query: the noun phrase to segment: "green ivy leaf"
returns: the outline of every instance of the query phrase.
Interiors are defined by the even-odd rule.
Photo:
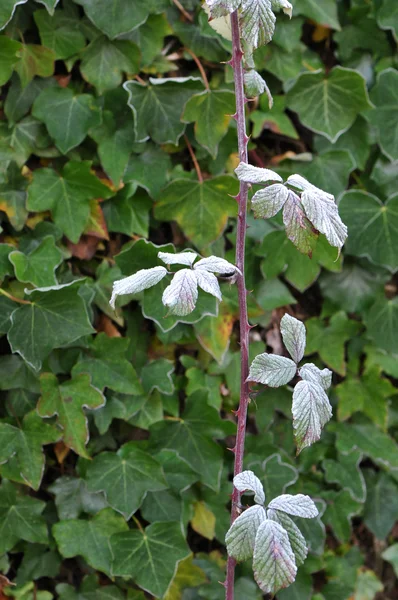
[[[38,78],[33,79],[23,90],[21,84],[19,77],[14,75],[11,81],[11,83],[4,106],[5,113],[9,121],[10,125],[15,124],[28,114],[33,103],[36,98],[44,88],[52,85],[56,85],[56,80],[53,78],[42,79]]]
[[[178,523],[163,523],[159,522],[148,526],[145,530],[133,530],[112,536],[110,541],[113,557],[112,574],[118,576],[133,577],[137,585],[157,597],[163,597],[167,590],[175,574],[179,562],[188,556],[190,552]],[[142,565],[148,565],[144,570]]]
[[[163,191],[162,196],[155,206],[155,218],[166,221],[175,220],[183,229],[186,236],[201,250],[219,238],[227,224],[228,218],[236,215],[237,205],[234,199],[228,197],[236,194],[237,190],[236,180],[228,176],[221,176],[216,178],[202,182],[197,182],[183,179],[174,181]]]
[[[298,475],[298,471],[288,463],[283,462],[281,454],[274,454],[265,459],[262,464],[258,462],[252,463],[249,464],[249,468],[255,472],[256,472],[263,485],[267,502],[276,497],[285,493],[286,489],[297,481]]]
[[[43,373],[40,378],[42,394],[37,407],[39,415],[43,417],[50,417],[57,415],[59,425],[63,428],[63,443],[85,459],[89,457],[85,447],[88,442],[89,437],[87,420],[82,408],[94,409],[104,405],[105,399],[101,392],[91,385],[89,375],[84,374],[78,375],[72,379],[59,385],[57,378],[51,373]]]
[[[43,239],[43,241],[30,252],[26,254],[18,251],[14,251],[9,254],[9,259],[14,267],[16,278],[20,281],[26,283],[30,283],[37,287],[51,286],[58,284],[55,275],[55,269],[62,263],[63,254],[55,244],[53,237],[48,236]]]
[[[325,479],[330,483],[337,483],[343,490],[347,490],[355,501],[362,503],[366,500],[366,484],[360,466],[363,456],[362,452],[354,449],[347,453],[339,453],[338,460],[326,459],[322,462],[322,466],[325,471]]]
[[[149,137],[157,144],[171,143],[177,145],[179,140],[185,129],[185,125],[180,121],[185,105],[194,93],[202,90],[202,84],[200,79],[188,77],[184,78],[156,79],[149,77],[149,83],[145,85],[135,81],[129,81],[124,84],[124,88],[128,91],[129,96],[128,103],[133,112],[136,137],[137,142],[146,141]]]
[[[111,509],[108,508],[101,511],[89,520],[76,520],[72,519],[56,523],[53,527],[52,531],[60,553],[66,558],[70,558],[81,555],[84,559],[93,569],[101,571],[109,576],[111,575],[111,570],[112,554],[109,542],[109,538],[114,534],[127,531],[128,526],[123,517],[117,514]]]
[[[398,330],[398,298],[388,299],[381,295],[372,306],[368,310],[365,315],[365,322],[369,337],[374,340],[377,346],[387,352],[398,353],[398,340],[397,336]]]
[[[20,172],[15,163],[11,163],[7,170],[6,175],[0,185],[0,210],[5,212],[11,224],[17,232],[22,230],[28,215],[26,208],[26,182],[25,178],[21,177]]]
[[[14,14],[14,12],[18,5],[26,4],[27,0],[5,0],[1,2],[0,11],[0,30],[5,28],[5,27],[12,18]]]
[[[217,90],[215,91],[208,90],[190,98],[186,104],[181,119],[188,123],[195,122],[194,129],[197,142],[207,150],[213,158],[216,158],[218,150],[218,144],[226,134],[229,126],[231,116],[235,111],[235,95],[230,91]]]
[[[140,52],[137,46],[129,41],[123,40],[112,42],[108,40],[104,35],[95,39],[84,51],[80,68],[83,78],[97,88],[98,92],[101,94],[107,90],[116,88],[121,84],[123,72],[133,75],[139,72],[140,56]]]
[[[348,228],[348,237],[346,245],[346,252],[355,256],[366,256],[375,263],[385,266],[391,271],[395,271],[398,263],[398,241],[395,232],[398,225],[398,193],[393,196],[384,204],[375,196],[366,192],[357,190],[350,190],[343,195],[339,207],[340,214]]]
[[[296,10],[295,6],[295,14],[301,14],[313,20],[319,24],[333,29],[340,30],[340,26],[337,11],[337,6],[335,0],[324,0],[321,4],[315,0],[301,0]]]
[[[383,0],[382,4],[377,13],[377,21],[379,26],[383,29],[392,30],[394,36],[396,41],[398,41],[398,8],[396,3],[392,0]]]
[[[398,572],[398,543],[392,545],[388,548],[382,553],[382,558],[388,562],[392,565],[396,576],[397,576]]]
[[[286,105],[285,96],[274,96],[273,99],[274,103],[271,109],[269,107],[269,100],[267,96],[263,94],[260,98],[259,110],[256,110],[250,113],[250,120],[253,124],[253,137],[258,138],[264,130],[269,130],[273,133],[287,136],[293,139],[298,139],[298,134],[292,122],[285,112]]]
[[[28,197],[27,204],[28,210],[41,211],[51,209],[54,221],[72,242],[77,243],[80,237],[88,223],[90,214],[90,200],[98,197],[107,198],[112,194],[111,190],[100,181],[90,170],[90,163],[86,161],[80,162],[70,161],[63,168],[62,175],[58,175],[53,169],[40,169],[35,171],[32,182],[28,189]]]
[[[58,149],[65,155],[72,149],[79,145],[85,138],[90,129],[95,127],[101,123],[101,114],[97,104],[93,96],[89,94],[74,94],[71,88],[51,87],[42,91],[34,102],[32,112],[34,116],[45,124],[51,137],[53,138]]]
[[[80,28],[80,22],[75,18],[70,17],[65,11],[59,10],[54,13],[52,17],[47,10],[36,10],[34,13],[34,19],[38,28],[42,45],[54,51],[55,59],[66,59],[73,55],[78,53],[85,47],[86,41],[85,37]]]
[[[105,492],[108,504],[124,516],[127,521],[139,508],[148,491],[159,492],[167,488],[167,486],[161,466],[151,455],[144,451],[134,442],[130,442],[121,447],[117,453],[109,452],[102,453],[95,457],[88,467],[86,477],[89,490],[95,492],[101,491]]]
[[[340,542],[345,543],[349,541],[351,534],[351,519],[354,515],[358,515],[361,511],[363,505],[353,499],[348,491],[344,491],[336,492],[330,491],[324,493],[323,496],[327,503],[327,507],[323,516],[323,520],[325,524],[330,526],[333,531],[335,536]]]
[[[48,489],[51,493],[55,495],[55,502],[58,514],[60,520],[77,519],[82,512],[92,515],[94,515],[107,506],[106,500],[102,494],[89,492],[86,483],[83,479],[67,476],[60,476]]]
[[[41,514],[45,507],[45,503],[20,492],[18,487],[6,480],[3,480],[0,490],[0,513],[1,525],[0,552],[3,553],[11,550],[20,539],[32,543],[46,544],[48,540],[47,526]]]
[[[83,298],[79,294],[80,281],[51,287],[25,291],[30,297],[30,304],[20,306],[11,315],[11,326],[8,333],[8,339],[13,352],[18,352],[28,364],[36,370],[40,370],[42,362],[54,348],[58,348],[66,345],[85,335],[93,333],[93,329],[90,324]]]
[[[31,44],[23,44],[20,53],[20,59],[15,68],[20,78],[22,87],[23,88],[29,84],[36,75],[43,77],[50,77],[54,72],[54,67],[55,55],[52,50],[43,46]]]
[[[360,73],[352,69],[337,66],[333,68],[327,76],[320,70],[316,72],[301,74],[287,95],[287,104],[288,108],[298,113],[302,123],[310,129],[326,137],[332,142],[336,141],[340,136],[351,127],[360,112],[372,107],[368,96],[365,80]]]
[[[142,153],[132,156],[128,164],[125,172],[123,178],[124,183],[134,183],[144,188],[152,198],[158,197],[160,192],[167,182],[167,172],[171,167],[171,163],[169,155],[165,153],[162,149],[152,144],[148,144]]]
[[[20,53],[22,46],[20,42],[11,39],[5,36],[0,36],[0,56],[1,60],[0,75],[0,85],[4,85],[10,78],[14,69],[14,67],[20,59]],[[1,19],[1,12],[0,17]]]
[[[56,591],[59,596],[60,600],[124,600],[125,597],[122,591],[115,585],[105,585],[99,584],[95,575],[87,575],[84,579],[77,592],[74,587],[68,584],[61,583],[56,586]]]
[[[45,424],[33,410],[24,417],[20,428],[4,422],[0,423],[0,459],[2,476],[15,481],[26,484],[36,490],[40,487],[45,465],[45,457],[41,446],[58,441],[63,434],[52,425]]]
[[[326,151],[339,150],[347,151],[351,156],[354,161],[355,166],[363,171],[370,153],[370,125],[359,115],[353,125],[332,144],[324,137],[320,136],[316,136],[314,142],[315,148],[322,153]],[[329,190],[336,195],[336,191]],[[340,189],[339,193],[343,190]]]
[[[129,394],[141,394],[143,390],[134,368],[126,358],[126,354],[129,344],[129,340],[120,338],[110,338],[104,333],[99,333],[88,349],[84,350],[72,370],[72,377],[84,373],[88,373],[94,386],[102,390],[106,387],[120,393]]]
[[[397,483],[390,478],[387,474],[383,473],[376,474],[372,471],[366,471],[366,477],[368,493],[364,509],[364,522],[374,535],[380,540],[384,540],[388,535],[396,521],[396,501],[398,490]]]
[[[46,7],[47,10],[50,15],[53,15],[56,7],[59,1],[60,0],[36,0],[36,2],[38,2]]]
[[[395,117],[398,107],[398,74],[395,69],[391,68],[381,72],[378,76],[376,85],[371,89],[371,99],[375,106],[375,110],[369,113],[369,118],[372,124],[377,128],[379,144],[383,152],[391,161],[398,160],[398,152],[396,147],[397,125]]]

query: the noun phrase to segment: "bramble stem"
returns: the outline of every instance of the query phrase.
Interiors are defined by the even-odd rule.
[[[238,213],[236,252],[236,265],[242,273],[237,280],[239,301],[240,335],[241,377],[240,394],[240,401],[237,413],[238,418],[235,448],[234,476],[242,472],[246,429],[247,414],[249,399],[249,387],[246,381],[249,373],[249,329],[247,310],[247,293],[245,283],[245,248],[248,190],[248,183],[240,182],[239,194],[237,198],[239,206]],[[248,140],[246,133],[245,114],[244,76],[242,59],[243,55],[240,42],[240,35],[238,15],[236,10],[231,16],[232,44],[232,58],[230,63],[234,71],[234,78],[236,101],[236,112],[235,117],[237,124],[239,158],[241,162],[248,162],[247,146]],[[227,574],[225,585],[226,591],[226,600],[234,600],[234,583],[235,561],[232,557],[228,557]],[[234,487],[232,497],[231,524],[239,514],[240,492]]]

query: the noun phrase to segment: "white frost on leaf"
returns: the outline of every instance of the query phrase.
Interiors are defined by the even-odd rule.
[[[204,258],[195,263],[194,268],[195,270],[202,269],[212,273],[217,273],[223,276],[231,276],[237,272],[240,273],[239,269],[234,265],[230,263],[224,259],[216,256],[209,256],[211,257]]]
[[[298,174],[294,174],[289,176],[286,182],[286,184],[291,186],[297,189],[301,192],[307,191],[311,191],[320,195],[324,195],[331,200],[334,200],[334,196],[317,187],[312,184],[305,178]]]
[[[199,287],[206,292],[214,296],[220,301],[222,301],[222,297],[221,292],[217,278],[214,274],[203,269],[198,269],[193,272],[196,276]]]
[[[304,355],[306,340],[306,332],[304,324],[300,321],[289,315],[285,314],[281,320],[280,327],[283,341],[289,353],[296,364],[300,362]]]
[[[295,557],[296,565],[299,566],[303,564],[308,554],[308,549],[306,541],[300,530],[291,518],[286,513],[271,509],[267,509],[267,518],[277,522],[283,527],[288,534],[289,540]]]
[[[287,587],[294,582],[297,572],[297,568],[293,551],[289,539],[288,534],[279,523],[269,519],[267,519],[261,523],[258,529],[255,542],[253,558],[253,567],[255,580],[263,592],[273,594],[282,588]]]
[[[320,370],[317,366],[312,363],[307,363],[300,368],[299,373],[300,377],[304,380],[320,384],[325,391],[330,387],[332,379],[332,371],[326,368]]]
[[[277,182],[282,183],[283,180],[282,177],[275,172],[271,170],[257,167],[241,162],[235,170],[235,172],[239,180],[248,183],[255,184],[273,182]]]
[[[298,382],[294,388],[292,409],[293,419],[293,424],[298,454],[304,448],[309,446],[320,439],[322,429],[332,416],[332,409],[327,396],[322,386],[319,384],[304,380]]]
[[[256,70],[252,68],[244,73],[244,84],[246,96],[249,98],[254,98],[261,95],[265,92],[268,98],[269,109],[271,109],[273,105],[273,100],[272,95],[264,79]]]
[[[242,0],[240,14],[240,22],[242,37],[249,46],[254,49],[266,44],[271,41],[274,33],[276,18],[272,10],[271,0]]]
[[[158,258],[168,265],[180,264],[181,265],[191,266],[194,262],[198,255],[194,252],[183,252],[178,254],[159,252],[158,254]]]
[[[236,488],[241,492],[250,493],[254,494],[254,501],[258,504],[264,504],[265,500],[265,496],[262,483],[255,474],[251,471],[247,470],[242,472],[234,477],[233,483]]]
[[[162,302],[169,309],[170,313],[179,316],[185,316],[189,314],[194,310],[198,296],[198,284],[195,272],[189,269],[182,269],[175,274],[169,286],[163,291]]]
[[[244,511],[233,523],[227,533],[225,540],[228,554],[238,561],[242,561],[251,558],[253,554],[256,536],[259,527],[266,518],[266,511],[261,505],[255,505]]]
[[[137,293],[153,286],[162,280],[167,274],[167,269],[161,266],[158,266],[150,269],[143,269],[132,275],[123,279],[114,282],[110,304],[114,309],[116,298],[120,295]]]
[[[286,384],[296,375],[296,364],[288,358],[272,354],[263,353],[255,357],[250,367],[249,377],[247,379],[248,381],[252,381],[273,387],[278,387]]]
[[[212,17],[220,17],[229,15],[233,12],[238,9],[240,5],[242,0],[206,0],[205,5],[207,5],[209,9],[210,13]]]
[[[301,201],[307,217],[317,230],[325,235],[330,245],[336,247],[340,250],[346,241],[347,235],[347,228],[340,218],[334,198],[324,192],[321,194],[310,189],[303,191],[301,197]]]
[[[270,218],[276,215],[284,205],[288,198],[289,194],[289,190],[282,184],[273,184],[260,190],[254,194],[251,201],[251,205],[256,218]]]
[[[301,494],[292,495],[288,494],[283,494],[272,500],[269,504],[268,508],[285,512],[291,515],[306,518],[313,518],[319,515],[318,510],[314,502],[309,496]]]
[[[272,9],[275,11],[282,9],[282,11],[286,14],[291,18],[292,18],[293,8],[292,4],[286,0],[271,0],[272,4]]]

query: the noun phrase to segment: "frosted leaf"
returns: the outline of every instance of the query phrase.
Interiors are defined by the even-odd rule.
[[[292,410],[293,416],[293,424],[298,453],[304,448],[309,446],[320,439],[322,429],[332,416],[332,409],[325,391],[321,385],[308,381],[303,380],[297,383],[294,389]]]
[[[265,92],[267,94],[269,102],[269,108],[271,109],[273,105],[273,99],[270,91],[265,81],[261,75],[254,69],[250,69],[244,73],[244,84],[246,96],[249,98],[253,98],[259,96]]]
[[[207,2],[203,2],[202,6],[208,16],[211,17],[208,22],[211,28],[215,30],[221,36],[230,41],[232,41],[231,20],[229,14],[225,16],[217,17],[216,18],[212,17],[210,8]]]
[[[293,7],[291,3],[286,0],[271,0],[273,10],[276,11],[280,9],[291,18],[292,18]]]
[[[273,387],[278,387],[286,384],[296,375],[296,364],[288,358],[272,354],[263,353],[255,357],[250,367],[249,377],[247,379],[248,381],[252,381]]]
[[[236,488],[241,492],[250,493],[254,493],[254,499],[257,504],[264,504],[265,500],[265,496],[262,484],[260,480],[255,475],[252,471],[244,471],[234,477],[233,483]]]
[[[162,280],[167,274],[167,269],[161,266],[158,266],[150,269],[143,269],[132,275],[123,279],[114,282],[110,304],[114,309],[116,298],[120,295],[137,293],[153,286]]]
[[[291,547],[295,556],[296,565],[299,566],[304,563],[308,553],[308,548],[304,537],[299,529],[292,519],[287,514],[271,509],[266,511],[268,518],[277,522],[284,528],[288,535]]]
[[[206,0],[206,3],[209,8],[212,17],[220,17],[228,15],[237,10],[241,3],[241,0]]]
[[[334,200],[334,196],[317,187],[312,184],[302,176],[297,174],[292,174],[294,175],[289,176],[286,182],[287,184],[292,186],[301,191],[299,192],[310,191],[325,196],[331,200]]]
[[[185,316],[194,310],[198,296],[197,284],[197,280],[195,272],[189,269],[182,269],[175,274],[170,285],[163,291],[162,302],[168,308],[170,313],[180,316]]]
[[[344,244],[347,237],[347,227],[342,221],[339,215],[337,206],[332,196],[332,198],[324,192],[320,193],[311,189],[306,189],[301,196],[301,201],[307,217],[317,230],[324,234],[330,244],[340,250]]]
[[[237,561],[242,561],[252,557],[253,553],[256,535],[259,527],[266,518],[266,514],[265,510],[262,506],[256,505],[244,511],[233,523],[227,533],[225,539],[228,555],[234,557]]]
[[[307,363],[299,370],[299,374],[301,378],[309,382],[321,384],[321,385],[325,391],[330,387],[332,379],[332,371],[326,368],[320,370],[317,366],[312,363]]]
[[[159,252],[158,254],[158,258],[168,265],[180,264],[181,265],[192,266],[193,262],[194,262],[198,255],[193,252],[183,252],[178,254]]]
[[[239,269],[234,265],[230,263],[224,259],[216,256],[209,256],[211,257],[204,258],[195,263],[194,268],[195,270],[202,269],[212,273],[217,273],[221,275],[227,276],[231,276],[237,272],[240,273]]]
[[[286,235],[301,252],[310,256],[318,236],[311,223],[307,218],[298,195],[291,191],[289,191],[289,196],[283,207],[283,220],[286,230]]]
[[[279,523],[269,519],[267,519],[261,523],[258,529],[255,542],[253,558],[253,567],[255,580],[263,592],[267,593],[274,594],[279,590],[288,586],[295,581],[297,570],[294,554],[289,539],[288,534]]]
[[[318,510],[314,502],[309,496],[301,494],[292,495],[288,494],[283,494],[274,499],[269,503],[268,508],[285,512],[291,515],[306,518],[313,518],[319,515]]]
[[[255,48],[266,44],[270,42],[274,34],[276,17],[272,11],[271,0],[242,0],[240,14],[240,22],[242,37],[250,47]]]
[[[214,296],[221,301],[222,297],[221,292],[217,278],[214,274],[203,269],[198,269],[194,272],[196,275],[198,284],[201,289],[210,294]]]
[[[289,191],[283,184],[274,184],[262,189],[255,193],[251,201],[251,205],[255,218],[270,218],[276,215],[283,206],[288,198]]]
[[[281,320],[280,327],[283,341],[289,353],[296,364],[300,362],[304,354],[306,342],[306,332],[304,324],[300,321],[289,315],[285,314]]]
[[[264,183],[272,182],[272,181],[281,183],[283,180],[278,174],[271,170],[257,167],[241,162],[235,170],[236,176],[237,174],[239,180],[244,182],[253,184]]]

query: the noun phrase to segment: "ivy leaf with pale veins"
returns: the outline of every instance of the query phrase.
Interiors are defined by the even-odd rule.
[[[322,462],[322,466],[325,472],[325,479],[330,483],[336,483],[344,490],[348,490],[351,496],[355,501],[363,503],[366,498],[366,483],[360,468],[360,464],[363,458],[363,453],[359,450],[353,449],[346,453],[338,453],[338,460],[326,459]]]
[[[64,444],[82,457],[89,458],[86,448],[89,438],[87,419],[82,408],[95,409],[105,405],[105,398],[99,390],[91,385],[90,376],[84,374],[78,375],[72,379],[59,384],[56,376],[50,373],[43,373],[40,378],[42,394],[37,406],[38,414],[43,417],[50,417],[57,415],[58,424],[62,427]]]
[[[81,283],[77,281],[48,288],[40,288],[26,291],[33,303],[21,306],[11,313],[11,326],[8,332],[8,340],[11,346],[12,352],[18,352],[28,364],[36,370],[40,370],[42,362],[54,348],[58,348],[66,345],[85,335],[89,335],[94,331],[89,321],[84,299],[78,294]]]
[[[259,527],[256,536],[253,559],[253,568],[255,580],[263,592],[274,594],[280,589],[288,586],[294,582],[297,571],[294,554],[289,539],[288,534],[279,523],[267,518]]]
[[[392,195],[384,205],[376,196],[365,191],[357,190],[350,190],[342,196],[339,206],[340,213],[348,228],[348,237],[346,247],[346,253],[356,256],[366,256],[374,263],[384,266],[394,273],[397,269],[398,259],[398,237],[396,233],[398,226],[398,194]]]
[[[231,117],[235,110],[235,97],[232,91],[224,90],[206,91],[191,97],[186,104],[181,119],[188,123],[195,122],[194,129],[197,142],[207,150],[215,160],[217,156],[219,143],[227,133]]]
[[[273,387],[279,387],[288,383],[296,375],[296,364],[288,358],[272,354],[262,353],[254,359],[250,367],[248,381],[252,381]]]
[[[104,452],[96,456],[87,468],[86,479],[89,490],[95,492],[105,492],[108,504],[123,515],[128,521],[141,505],[143,500],[148,492],[159,492],[167,488],[167,485],[162,468],[158,462],[148,453],[140,449],[139,445],[134,442],[129,442],[121,447],[117,452]]]
[[[252,557],[254,549],[256,536],[259,526],[266,518],[266,512],[263,506],[256,505],[249,508],[242,513],[232,524],[226,535],[225,539],[228,555],[233,557],[238,561],[243,561]]]
[[[24,540],[30,543],[35,543],[44,544],[48,543],[48,538],[47,527],[44,519],[41,514],[45,507],[45,503],[22,493],[17,486],[4,479],[0,488],[0,551],[2,554],[12,549],[19,540]]]
[[[12,18],[14,14],[15,9],[20,5],[24,4],[29,0],[2,0],[0,8],[0,30],[5,28],[5,27]]]
[[[119,40],[112,42],[108,40],[104,35],[93,40],[82,55],[82,60],[80,68],[83,78],[91,84],[95,86],[100,94],[108,90],[118,87],[122,83],[123,72],[133,76],[139,71],[140,57],[140,53],[138,47],[133,43],[127,40]]]
[[[332,410],[327,396],[322,386],[308,381],[302,380],[296,384],[293,394],[293,403],[292,408],[294,433],[297,446],[297,452],[300,453],[302,449],[311,445],[320,439],[322,429],[332,416]]]
[[[252,471],[244,471],[234,477],[233,484],[240,492],[248,494],[254,494],[254,501],[259,504],[263,505],[265,501],[265,497],[263,487],[261,481],[256,477]]]
[[[125,597],[122,591],[115,585],[103,585],[98,582],[98,576],[94,575],[88,575],[84,577],[84,579],[77,592],[74,586],[64,583],[56,584],[56,591],[60,600],[124,600]],[[133,595],[133,600],[143,600],[143,599]]]
[[[157,144],[171,143],[177,145],[179,140],[185,129],[185,124],[180,121],[185,105],[192,95],[202,90],[202,84],[200,79],[188,78],[177,78],[161,79],[149,78],[149,83],[145,85],[135,81],[125,82],[124,87],[129,95],[128,104],[133,112],[136,137],[136,142],[143,142],[150,138]]]
[[[283,341],[289,353],[296,364],[300,362],[303,357],[306,343],[306,333],[304,323],[285,313],[281,320],[280,327]]]
[[[72,149],[79,145],[85,138],[90,129],[99,125],[101,121],[101,114],[94,97],[89,94],[75,94],[70,88],[52,87],[43,90],[34,102],[31,114],[45,124],[50,135],[54,140],[57,147],[63,154],[66,154]]]
[[[45,47],[53,50],[56,59],[66,59],[79,52],[85,47],[86,41],[85,36],[80,29],[80,25],[79,21],[69,16],[65,11],[59,10],[52,16],[45,10],[36,10],[34,13],[34,19],[39,30],[41,42]]]
[[[372,107],[368,96],[365,79],[359,72],[351,69],[338,66],[333,68],[326,77],[321,70],[311,73],[301,74],[287,94],[287,104],[288,108],[298,113],[301,121],[306,127],[326,137],[333,143],[346,131],[351,127],[359,113]]]
[[[398,353],[398,298],[396,297],[389,299],[383,295],[378,297],[373,305],[365,312],[365,322],[368,334],[375,344],[385,352],[390,352],[394,354]]]
[[[53,425],[47,424],[39,417],[36,412],[32,411],[25,416],[20,428],[4,422],[0,423],[0,460],[2,477],[25,483],[35,490],[39,489],[45,465],[45,457],[41,446],[56,442],[62,437],[62,432]]]
[[[27,209],[34,211],[40,211],[51,210],[55,222],[65,234],[73,243],[77,243],[88,222],[90,214],[90,200],[96,198],[109,198],[113,192],[99,180],[90,170],[90,163],[86,161],[81,162],[69,161],[63,168],[62,175],[58,175],[54,169],[45,168],[36,170],[28,190]]]
[[[24,283],[30,283],[38,287],[42,287],[56,285],[55,269],[59,266],[63,259],[63,255],[61,251],[55,244],[54,238],[51,236],[43,238],[43,241],[27,254],[19,251],[14,251],[9,254],[9,259],[14,267],[15,275],[18,280]]]
[[[107,506],[107,503],[103,494],[99,493],[93,493],[88,491],[86,483],[83,479],[67,476],[60,476],[48,489],[51,493],[55,495],[55,504],[57,508],[58,515],[60,520],[77,519],[82,512],[94,515]]]
[[[113,576],[132,577],[137,585],[157,597],[163,597],[167,590],[177,570],[179,562],[188,556],[190,552],[179,523],[157,522],[147,527],[144,531],[138,530],[132,530],[112,536],[110,541],[113,557],[112,572]]]
[[[96,387],[102,390],[106,387],[120,393],[127,394],[139,394],[144,392],[139,381],[135,370],[131,363],[127,360],[126,355],[129,345],[129,340],[125,338],[110,338],[104,333],[99,333],[88,349],[84,350],[72,370],[72,377],[86,372],[90,375],[92,384]]]
[[[4,85],[10,78],[14,69],[14,67],[20,58],[21,43],[15,40],[10,39],[5,36],[0,36],[0,55],[1,59],[0,76],[0,85]]]
[[[230,176],[222,176],[200,182],[180,179],[173,182],[165,188],[160,199],[155,206],[155,217],[160,220],[165,221],[175,220],[182,228],[186,237],[201,250],[218,239],[223,232],[228,222],[228,217],[236,217],[237,209],[236,201],[231,196],[236,195],[237,191],[236,181]]]
[[[109,540],[112,535],[118,533],[128,531],[128,526],[124,519],[121,515],[117,515],[112,509],[106,508],[89,520],[79,520],[71,519],[59,522],[54,525],[52,531],[60,554],[65,558],[72,558],[76,556],[82,556],[85,560],[93,569],[101,571],[111,577],[111,570],[112,554]]]
[[[53,15],[56,7],[58,4],[59,0],[37,0],[35,1],[45,6],[47,10],[50,15]]]
[[[396,141],[398,134],[398,126],[396,116],[398,108],[398,74],[395,68],[389,68],[379,73],[376,84],[371,91],[371,99],[375,106],[375,110],[368,113],[368,117],[372,125],[377,128],[379,144],[383,152],[391,161],[398,160],[398,153]]]
[[[42,77],[50,77],[54,72],[54,65],[55,55],[52,50],[43,46],[32,44],[23,44],[21,48],[19,62],[16,64],[15,69],[19,76],[21,81],[22,88],[28,85],[36,75]]]

